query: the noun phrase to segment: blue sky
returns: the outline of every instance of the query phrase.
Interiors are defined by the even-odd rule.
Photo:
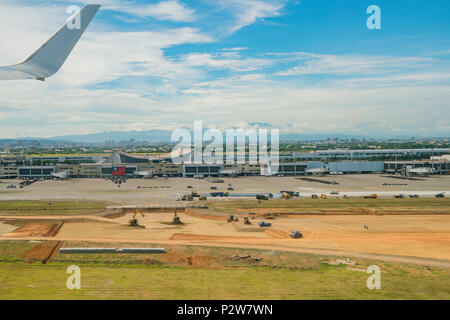
[[[45,137],[116,130],[175,129],[182,126],[192,127],[194,120],[202,120],[205,126],[222,128],[247,127],[252,123],[269,123],[281,129],[281,133],[329,134],[342,133],[380,137],[403,136],[450,136],[450,23],[448,17],[450,2],[442,0],[421,1],[417,0],[272,0],[159,0],[155,1],[133,0],[97,0],[103,7],[60,72],[45,83],[19,81],[3,83],[0,89],[0,138],[35,136]],[[67,20],[66,8],[71,5],[83,5],[92,1],[74,1],[0,0],[0,26],[3,31],[0,40],[0,65],[12,64],[24,59],[55,32]],[[366,25],[368,5],[378,5],[381,10],[381,30],[369,30]]]

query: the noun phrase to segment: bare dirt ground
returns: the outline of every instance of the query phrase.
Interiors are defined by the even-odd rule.
[[[246,241],[244,240],[251,241],[255,239],[251,237],[224,236],[204,235],[197,234],[174,233],[170,238],[170,240],[210,240],[222,242],[233,241]]]
[[[62,226],[62,222],[54,223],[45,222],[43,223],[29,223],[16,229],[11,232],[2,235],[2,237],[52,237],[56,235]]]
[[[215,215],[209,214],[204,210],[203,209],[201,213],[196,213],[196,212],[192,210],[190,211],[185,212],[185,214],[190,216],[202,219],[205,219],[219,221],[226,221],[227,219],[228,218],[221,215]]]
[[[289,232],[281,230],[271,229],[267,229],[265,232],[270,236],[277,239],[288,239],[290,236]]]
[[[0,222],[0,235],[8,233],[16,229],[16,227],[12,225],[5,223],[1,221]]]
[[[121,243],[127,242],[217,246],[246,248],[259,248],[313,253],[318,254],[369,257],[380,259],[413,261],[429,265],[430,261],[450,266],[450,215],[391,215],[379,216],[375,215],[341,216],[310,215],[285,217],[281,216],[269,221],[274,225],[268,230],[257,226],[258,219],[252,220],[252,226],[244,225],[243,221],[228,223],[223,220],[213,220],[208,217],[201,218],[183,213],[178,213],[184,225],[170,225],[174,213],[148,213],[144,218],[140,217],[138,222],[147,228],[135,228],[127,226],[131,213],[115,219],[83,220],[67,220],[58,233],[51,239],[58,240]],[[44,237],[16,233],[15,236],[2,237],[9,239],[40,239]],[[295,229],[301,230],[304,239],[290,239],[287,235]],[[368,225],[369,229],[365,230],[364,225]]]
[[[40,262],[45,263],[49,260],[55,257],[61,244],[61,241],[49,241],[47,242],[43,242],[37,244],[32,248],[24,253],[24,260],[29,263],[37,261],[42,261]]]

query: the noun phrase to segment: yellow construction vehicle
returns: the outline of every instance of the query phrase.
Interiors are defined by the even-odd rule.
[[[290,199],[291,198],[291,194],[289,193],[283,193],[283,199]]]
[[[200,196],[200,194],[196,191],[192,191],[191,195],[192,195],[193,198],[199,198]]]
[[[129,226],[134,227],[139,227],[146,228],[143,226],[139,225],[139,223],[137,219],[136,220],[136,216],[139,214],[143,217],[145,217],[145,215],[141,213],[137,208],[135,212],[133,215],[132,219],[130,220],[129,221]]]
[[[235,215],[229,215],[228,219],[227,217],[227,222],[229,223],[233,222],[237,222],[240,220],[237,218],[233,216]]]
[[[327,199],[328,198],[327,195],[323,194],[321,195],[321,199]]]
[[[374,193],[369,196],[366,196],[363,198],[368,199],[377,199],[378,195],[377,197],[377,194]]]
[[[174,217],[172,223],[173,224],[179,225],[184,223],[181,222],[181,221],[180,217],[177,214],[177,210],[175,210]]]

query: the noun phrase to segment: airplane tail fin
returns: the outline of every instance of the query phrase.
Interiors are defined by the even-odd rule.
[[[80,38],[96,14],[100,7],[100,5],[87,5],[69,21],[52,37],[28,58],[23,62],[17,65],[12,66],[9,68],[31,75],[27,78],[33,78],[39,80],[44,80],[57,72],[62,66]]]

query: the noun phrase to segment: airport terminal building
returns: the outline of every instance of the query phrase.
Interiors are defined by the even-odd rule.
[[[171,154],[144,156],[131,154],[121,151],[115,151],[110,155],[55,157],[29,157],[9,155],[0,157],[0,179],[51,179],[61,173],[70,178],[110,178],[116,176],[123,176],[129,178],[150,178],[154,176],[169,177],[208,177],[273,175],[288,176],[320,174],[367,174],[382,173],[414,175],[437,174],[443,175],[450,173],[450,149],[411,149],[409,150],[339,150],[321,151],[302,154],[294,153],[280,155],[279,162],[275,170],[269,170],[268,165],[264,163],[250,164],[226,164],[184,163],[180,161],[173,161]],[[405,158],[423,156],[429,157],[419,160],[405,160]],[[401,160],[381,160],[376,157],[389,159],[400,156]]]

